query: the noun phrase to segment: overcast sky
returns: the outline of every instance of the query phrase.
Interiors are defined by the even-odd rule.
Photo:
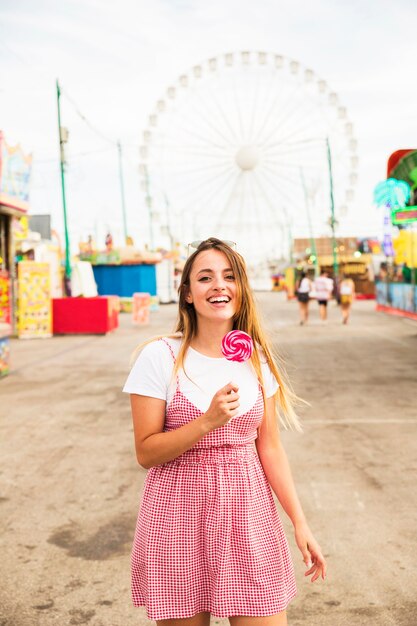
[[[139,187],[137,169],[138,159],[137,146],[156,101],[180,74],[202,60],[234,50],[264,50],[290,57],[311,68],[337,92],[354,125],[360,163],[356,200],[347,223],[350,234],[371,235],[380,232],[382,218],[372,204],[372,188],[386,176],[386,159],[395,149],[417,147],[417,84],[415,72],[417,53],[416,35],[417,5],[413,0],[379,1],[296,0],[120,0],[116,2],[105,0],[0,0],[0,126],[10,144],[19,143],[35,156],[31,201],[32,213],[52,213],[55,228],[62,229],[55,85],[56,78],[85,117],[108,139],[120,139],[125,147],[125,174],[129,229],[140,243],[146,236],[141,229],[141,216],[146,211]],[[91,230],[101,238],[106,227],[114,228],[116,239],[121,231],[120,202],[117,167],[117,153],[114,147],[84,124],[69,101],[63,99],[63,125],[69,127],[72,158],[69,169],[68,207],[72,238],[76,240]]]

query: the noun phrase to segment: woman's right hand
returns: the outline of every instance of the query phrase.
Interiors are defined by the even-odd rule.
[[[239,387],[234,383],[231,382],[216,392],[207,411],[202,416],[206,424],[209,431],[214,430],[228,423],[231,419],[237,415],[240,404],[238,391]]]

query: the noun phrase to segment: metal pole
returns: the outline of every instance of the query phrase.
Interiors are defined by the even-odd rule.
[[[329,173],[330,198],[331,214],[330,223],[332,231],[333,264],[334,277],[335,281],[335,286],[338,277],[339,269],[337,253],[337,244],[335,234],[335,226],[336,224],[334,208],[333,185],[332,169],[331,152],[330,147],[329,140],[330,139],[326,138],[327,154]]]
[[[167,228],[170,244],[171,250],[172,254],[174,250],[174,238],[172,234],[170,220],[170,208],[168,199],[166,194],[164,192],[164,197],[166,209],[166,218]],[[174,262],[172,259],[168,265],[168,295],[170,303],[175,301],[172,294],[173,286],[173,281],[170,279],[173,278],[173,272],[175,271],[174,266]],[[171,268],[172,267],[173,271],[171,274]]]
[[[288,228],[289,246],[290,265],[292,266],[294,262],[294,258],[293,249],[294,248],[293,244],[293,240],[291,224],[288,220],[287,224]]]
[[[149,193],[149,180],[147,168],[148,167],[144,166],[145,175],[146,197],[146,203],[149,210],[149,223],[150,245],[150,250],[154,250],[154,235],[153,231],[152,208],[152,202],[151,197]]]
[[[61,91],[58,80],[56,80],[57,99],[58,119],[60,154],[60,160],[61,182],[64,222],[65,242],[65,277],[64,282],[65,292],[67,296],[71,296],[71,289],[70,285],[71,271],[70,244],[67,220],[66,198],[65,187],[65,161],[64,144],[66,141],[65,132],[61,125],[60,102]]]
[[[311,218],[309,206],[309,199],[302,168],[300,168],[300,173],[304,192],[306,208],[308,224],[309,228],[310,236],[310,240],[311,250],[315,260],[314,261],[315,275],[318,276],[319,274],[319,266],[316,248],[315,240],[313,234]]]
[[[127,227],[126,208],[125,203],[124,180],[123,176],[122,155],[122,148],[120,140],[118,140],[117,145],[118,149],[119,165],[119,178],[120,182],[121,204],[122,208],[123,224],[125,243],[126,245],[128,234]]]

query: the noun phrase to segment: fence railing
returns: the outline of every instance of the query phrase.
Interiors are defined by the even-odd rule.
[[[390,307],[412,313],[417,313],[417,289],[416,285],[409,284],[401,282],[393,282],[389,280],[385,280],[383,281],[376,281],[375,286],[377,303],[384,306]]]

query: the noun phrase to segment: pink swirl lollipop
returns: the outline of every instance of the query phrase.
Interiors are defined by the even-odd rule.
[[[251,357],[253,350],[253,341],[249,334],[239,330],[232,330],[225,335],[222,340],[221,350],[225,358],[232,361],[243,362],[247,360]]]

